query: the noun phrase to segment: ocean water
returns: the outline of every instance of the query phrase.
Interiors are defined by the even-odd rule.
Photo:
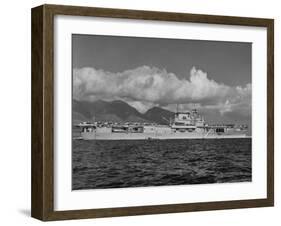
[[[252,157],[251,138],[241,139],[216,139],[194,140],[154,140],[150,141],[146,140],[116,141],[97,141],[73,140],[72,163],[72,190],[89,189],[120,188],[127,187],[159,186],[168,185],[199,184],[240,182],[251,181],[252,177]]]

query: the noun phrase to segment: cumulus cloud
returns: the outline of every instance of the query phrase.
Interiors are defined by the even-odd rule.
[[[75,99],[80,100],[94,101],[98,99],[111,100],[118,99],[125,100],[141,112],[143,112],[154,106],[164,106],[167,108],[176,103],[188,108],[193,103],[211,109],[211,108],[218,109],[221,115],[236,111],[248,114],[251,103],[251,84],[247,84],[244,88],[243,86],[233,87],[220,83],[208,78],[207,73],[193,67],[188,75],[184,78],[178,78],[174,73],[168,72],[164,69],[160,69],[155,67],[143,66],[131,70],[115,73],[88,67],[82,68],[75,68],[73,72],[73,94]]]
[[[139,111],[139,112],[144,113],[151,108],[155,106],[157,106],[159,105],[151,102],[141,101],[133,101],[127,100],[126,102],[133,107]]]

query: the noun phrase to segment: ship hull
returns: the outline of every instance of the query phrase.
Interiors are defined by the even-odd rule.
[[[220,134],[212,133],[214,134],[202,133],[203,134],[197,133],[158,133],[160,134],[154,133],[107,133],[87,132],[83,132],[85,133],[81,133],[81,138],[85,140],[158,140],[179,139],[223,139],[246,138],[250,138],[244,133],[224,134]]]

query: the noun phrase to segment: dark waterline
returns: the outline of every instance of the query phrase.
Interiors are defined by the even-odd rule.
[[[252,164],[251,139],[216,139],[194,140],[157,140],[149,141],[145,140],[117,141],[97,141],[73,140],[72,167],[72,190],[89,189],[116,188],[170,185],[201,184],[235,182],[249,182],[252,178]]]

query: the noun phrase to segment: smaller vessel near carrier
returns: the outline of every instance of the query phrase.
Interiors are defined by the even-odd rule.
[[[223,124],[208,125],[205,121],[204,117],[200,115],[196,108],[190,111],[176,112],[173,119],[167,120],[169,125],[162,125],[154,123],[124,122],[126,123],[108,122],[99,122],[95,121],[91,123],[89,122],[82,122],[74,126],[81,128],[81,135],[80,139],[87,140],[154,140],[177,139],[216,139],[239,138],[246,138],[248,129],[247,125]]]

